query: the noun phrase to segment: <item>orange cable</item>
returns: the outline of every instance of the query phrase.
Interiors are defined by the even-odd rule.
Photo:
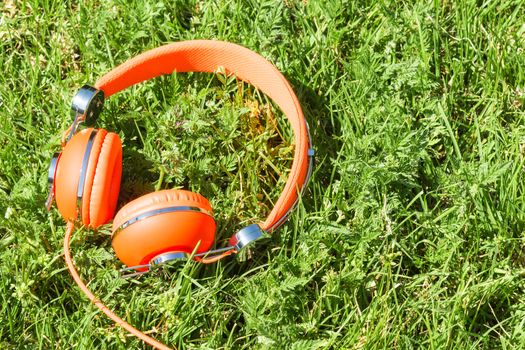
[[[146,335],[138,330],[122,319],[106,307],[88,288],[81,279],[73,263],[70,252],[70,241],[72,233],[74,229],[74,224],[72,221],[68,221],[64,241],[64,251],[66,264],[74,280],[82,291],[94,304],[98,308],[117,324],[122,327],[135,336],[157,349],[164,350],[171,350],[169,347]]]
[[[200,259],[196,260],[199,262],[205,264],[209,264],[214,263],[224,258],[225,257],[230,255],[236,252],[234,249],[231,249],[219,255],[211,257],[204,257]]]
[[[61,139],[61,143],[62,147],[66,147],[65,146],[67,142],[67,138],[72,129],[73,125],[72,123],[62,134]]]

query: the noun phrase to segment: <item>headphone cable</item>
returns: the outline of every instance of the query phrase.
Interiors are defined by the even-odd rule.
[[[64,248],[65,260],[70,273],[77,284],[82,291],[97,308],[98,308],[117,324],[125,329],[130,333],[157,349],[162,350],[171,350],[170,348],[145,334],[135,328],[115,314],[92,293],[81,279],[73,263],[70,252],[70,242],[72,234],[74,230],[74,224],[72,221],[68,221],[66,231],[64,238]]]

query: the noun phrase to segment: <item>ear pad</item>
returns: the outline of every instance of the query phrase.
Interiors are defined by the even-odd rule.
[[[117,134],[108,132],[104,130],[99,130],[93,144],[87,169],[82,202],[82,218],[83,224],[95,228],[108,222],[114,215],[117,203],[120,185],[122,170],[122,147],[121,142]]]
[[[74,135],[65,146],[57,166],[55,177],[55,194],[58,210],[66,221],[78,219],[78,210],[81,210],[82,223],[95,228],[109,220],[113,215],[116,205],[120,183],[122,164],[122,149],[120,140],[117,135],[103,130],[97,130],[89,128],[81,131]],[[78,203],[77,192],[81,176],[83,162],[85,155],[89,155],[84,178],[84,184],[81,195],[82,200]]]
[[[165,190],[145,195],[125,205],[117,214],[113,222],[113,229],[112,244],[118,258],[127,266],[133,266],[146,264],[160,254],[167,252],[179,252],[192,253],[198,244],[196,252],[200,253],[209,250],[214,241],[216,225],[212,215],[212,209],[209,201],[199,194],[183,190]]]

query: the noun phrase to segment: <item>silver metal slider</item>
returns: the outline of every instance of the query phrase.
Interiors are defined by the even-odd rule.
[[[250,247],[251,249],[256,242],[266,239],[270,237],[268,233],[261,228],[258,224],[253,224],[243,228],[236,233],[231,237],[229,242],[231,246],[235,248],[239,260],[244,261],[248,259],[251,255]]]
[[[78,128],[79,124],[83,122],[87,125],[93,125],[100,114],[102,110],[104,102],[104,92],[88,85],[84,85],[76,94],[73,98],[71,108],[74,119],[69,135],[67,138],[68,142],[75,133]]]
[[[53,157],[52,157],[48,171],[48,195],[45,204],[47,210],[49,211],[53,202],[55,195],[55,178],[58,161],[61,155],[60,151],[59,153],[54,153]]]

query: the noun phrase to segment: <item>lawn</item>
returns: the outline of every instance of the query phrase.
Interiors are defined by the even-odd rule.
[[[137,279],[122,279],[117,271],[123,266],[112,252],[109,224],[95,232],[83,228],[75,232],[71,250],[77,267],[93,291],[124,319],[162,342],[181,349],[412,349],[520,349],[525,348],[525,3],[521,0],[493,1],[395,1],[381,0],[359,1],[96,1],[4,0],[0,7],[0,349],[133,349],[146,347],[101,314],[76,287],[65,266],[62,245],[65,226],[57,210],[45,211],[48,163],[53,153],[60,149],[60,135],[71,124],[70,102],[80,85],[93,83],[113,67],[146,50],[166,43],[191,39],[221,39],[249,47],[275,64],[286,75],[298,96],[311,129],[317,157],[309,186],[289,221],[245,263],[231,257],[208,267],[191,261],[169,265]],[[181,188],[199,192],[211,201],[218,225],[217,246],[222,247],[235,230],[264,218],[283,189],[295,146],[286,120],[269,99],[253,88],[219,72],[215,74],[172,74],[140,84],[110,98],[96,126],[119,133],[124,145],[123,176],[118,206],[143,194],[160,189]]]

